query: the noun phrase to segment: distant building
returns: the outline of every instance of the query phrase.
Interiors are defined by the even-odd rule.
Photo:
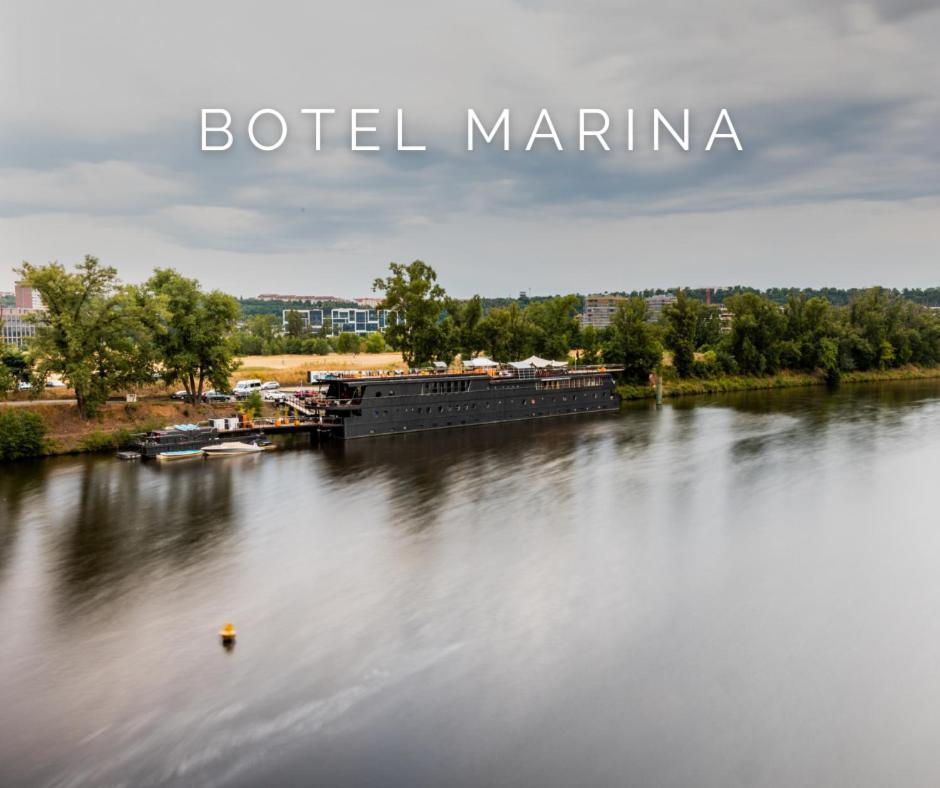
[[[275,301],[287,302],[308,303],[327,302],[348,302],[348,299],[332,295],[307,295],[285,294],[272,294],[259,294],[255,300],[277,302]]]
[[[43,306],[39,293],[30,287],[17,283],[15,286],[15,307],[23,309],[31,309],[38,310],[43,308]]]
[[[677,299],[675,295],[671,294],[662,294],[650,296],[645,299],[648,309],[648,315],[647,320],[654,323],[659,321],[662,315],[663,310],[665,306],[675,303]]]
[[[368,308],[376,308],[383,302],[384,298],[370,297],[355,298],[354,301],[358,306]]]
[[[585,297],[585,309],[581,322],[582,328],[589,325],[597,329],[607,328],[611,324],[611,320],[621,303],[625,301],[626,297],[604,294],[593,294]]]
[[[36,333],[36,325],[33,321],[33,315],[42,314],[43,310],[29,308],[9,307],[0,307],[0,347],[7,345],[13,345],[22,349]]]
[[[317,333],[323,330],[325,319],[330,319],[330,334],[335,335],[346,332],[364,335],[374,332],[383,332],[387,326],[389,310],[345,308],[335,308],[328,311],[321,309],[297,310],[282,310],[282,324],[285,329],[287,325],[287,316],[291,311],[299,314],[305,327],[313,333]]]

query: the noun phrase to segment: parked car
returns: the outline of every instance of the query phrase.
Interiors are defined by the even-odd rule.
[[[269,381],[262,383],[261,387],[260,387],[262,391],[271,391],[280,389],[280,384],[276,381]]]
[[[262,393],[262,398],[266,401],[276,403],[281,403],[287,399],[287,395],[286,393],[274,390],[264,390]]]
[[[29,391],[32,387],[32,383],[22,381],[17,384],[17,391]]]
[[[45,383],[45,387],[50,388],[66,388],[66,384],[59,380],[49,378]]]
[[[253,392],[262,390],[262,382],[256,379],[240,380],[236,384],[233,393],[236,399],[245,399]]]
[[[179,390],[170,395],[170,398],[174,400],[186,401],[190,399],[189,394],[184,390]]]
[[[231,401],[232,396],[230,393],[218,391],[211,389],[203,393],[203,401],[207,403],[220,402],[227,402]]]

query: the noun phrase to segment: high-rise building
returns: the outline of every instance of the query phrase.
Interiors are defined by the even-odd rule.
[[[592,294],[585,297],[585,308],[581,323],[583,327],[589,325],[597,329],[602,329],[609,326],[612,318],[621,303],[627,299],[623,296],[604,294]]]

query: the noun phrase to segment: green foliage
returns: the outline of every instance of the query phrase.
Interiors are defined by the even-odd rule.
[[[264,404],[262,396],[259,392],[255,391],[249,394],[242,402],[239,407],[240,411],[251,419],[256,418],[262,415]]]
[[[340,353],[350,353],[355,354],[359,353],[361,349],[362,341],[357,334],[350,332],[342,332],[336,340],[336,350]]]
[[[442,324],[445,291],[437,282],[436,272],[423,261],[416,260],[406,266],[395,262],[388,264],[391,274],[384,279],[378,278],[374,281],[373,290],[384,292],[385,296],[380,308],[391,310],[386,338],[391,347],[401,352],[407,366],[423,365],[446,353],[446,332]]]
[[[303,340],[302,349],[303,353],[319,355],[326,355],[331,352],[332,348],[328,340],[321,337],[314,337]]]
[[[384,338],[382,334],[378,332],[373,332],[366,337],[364,345],[366,353],[381,353],[385,351],[386,347]]]
[[[504,362],[526,358],[534,353],[535,341],[535,329],[529,320],[525,312],[514,302],[507,307],[494,309],[479,323],[480,340],[488,356],[494,360]]]
[[[481,328],[484,313],[481,296],[476,295],[466,301],[462,301],[445,297],[444,304],[446,315],[443,322],[443,328],[446,339],[446,361],[451,360],[458,352],[463,359],[471,359],[486,348]]]
[[[727,303],[734,315],[729,342],[729,348],[743,374],[754,375],[774,374],[778,369],[782,347],[780,341],[784,323],[783,316],[778,306],[766,299],[753,293],[745,293],[728,298]]]
[[[44,379],[49,372],[58,372],[75,391],[79,413],[86,419],[113,392],[152,380],[154,353],[151,328],[152,310],[144,290],[128,286],[119,286],[115,269],[101,266],[96,258],[87,255],[71,274],[56,262],[40,267],[25,262],[17,271],[23,281],[38,291],[47,309],[31,345],[31,353],[37,363],[37,379]]]
[[[29,360],[24,352],[14,346],[10,345],[0,349],[0,394],[14,390],[19,382],[32,382],[32,369]]]
[[[693,372],[693,363],[695,359],[696,339],[704,307],[700,302],[690,298],[681,289],[676,292],[676,301],[663,309],[663,317],[665,324],[665,345],[673,352],[673,366],[680,377],[689,377]]]
[[[570,349],[578,344],[579,328],[576,316],[582,300],[576,295],[566,295],[531,303],[525,309],[525,316],[531,328],[534,351],[536,355],[552,359],[566,360]]]
[[[661,364],[662,354],[662,346],[655,327],[647,322],[647,305],[643,298],[633,296],[620,304],[612,319],[607,339],[604,345],[603,352],[605,363],[624,366],[623,379],[630,382],[645,382],[651,372]]]
[[[101,452],[117,450],[131,442],[132,433],[128,429],[122,428],[111,432],[100,430],[95,430],[83,437],[77,446],[80,452]]]
[[[580,332],[580,343],[579,363],[582,365],[595,365],[600,363],[602,351],[601,344],[601,339],[596,329],[592,325],[587,325]]]
[[[235,346],[238,353],[242,355],[272,355],[287,352],[298,352],[296,348],[290,350],[288,346],[292,338],[295,342],[300,341],[300,337],[290,337],[286,338],[281,335],[281,324],[277,316],[270,314],[258,314],[250,317],[245,321],[243,326],[235,335]]]
[[[309,334],[309,328],[304,322],[299,312],[295,310],[291,310],[286,313],[286,318],[285,333],[288,337],[297,338],[303,338]]]
[[[179,380],[187,392],[195,400],[202,396],[207,381],[217,389],[228,389],[231,374],[240,364],[234,357],[234,343],[231,338],[239,313],[239,307],[236,299],[219,291],[203,292],[197,280],[183,277],[172,269],[157,269],[145,286],[154,304],[154,338],[157,351],[167,382]]]
[[[38,456],[44,453],[46,446],[46,427],[41,417],[33,412],[17,408],[1,408],[0,413],[0,461],[10,461],[28,457]]]

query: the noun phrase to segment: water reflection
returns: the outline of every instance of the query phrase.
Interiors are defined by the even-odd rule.
[[[507,479],[519,473],[552,480],[553,496],[562,500],[569,496],[568,482],[579,463],[589,462],[596,446],[606,439],[620,422],[619,417],[608,414],[593,414],[580,419],[559,420],[547,429],[543,422],[522,422],[460,430],[431,431],[391,437],[326,443],[321,448],[325,469],[333,482],[354,490],[366,485],[381,485],[387,492],[393,520],[407,523],[418,532],[438,520],[444,506],[457,504],[462,493],[489,496],[493,490],[481,490],[473,483],[480,479]]]
[[[109,458],[92,457],[76,461],[79,485],[72,504],[57,508],[58,572],[62,609],[73,613],[86,602],[94,602],[104,588],[109,595],[119,595],[139,577],[164,565],[185,565],[199,562],[224,539],[233,522],[233,490],[236,478],[243,485],[251,484],[252,463],[239,462],[237,468],[228,463],[194,460],[172,466],[116,462]]]
[[[940,430],[940,383],[792,390],[628,405],[624,413],[327,444],[216,462],[120,463],[108,458],[64,458],[0,473],[0,609],[4,648],[0,669],[0,784],[360,784],[678,785],[891,783],[901,758],[911,783],[940,782],[932,745],[940,718],[940,640],[934,624],[940,597],[940,540],[932,492]],[[240,631],[237,649],[220,648],[218,630],[228,620]]]

